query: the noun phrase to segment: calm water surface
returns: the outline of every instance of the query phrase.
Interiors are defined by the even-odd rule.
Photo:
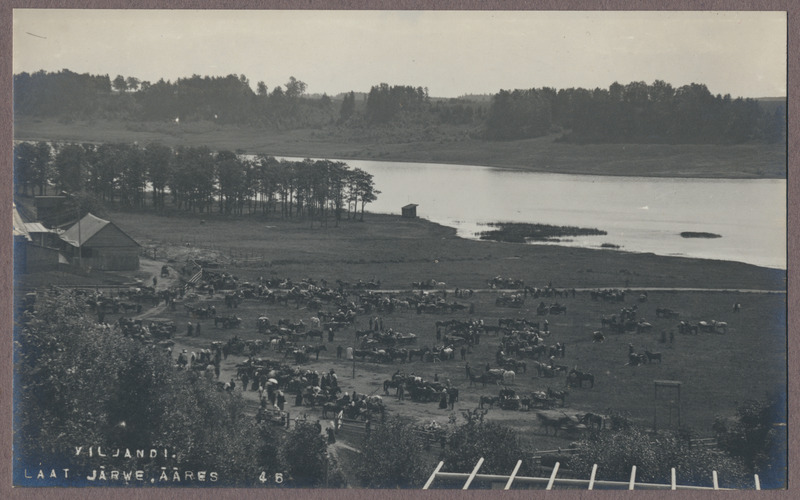
[[[371,173],[381,195],[367,209],[373,212],[399,214],[403,205],[416,202],[418,216],[456,229],[461,237],[475,238],[477,232],[488,229],[485,223],[502,221],[538,223],[596,228],[606,231],[608,235],[576,237],[560,241],[558,245],[598,248],[604,243],[619,245],[625,251],[737,261],[775,268],[786,269],[786,179],[751,180],[659,178],[550,174],[524,172],[477,166],[354,160],[346,160],[347,164]],[[723,237],[712,239],[682,238],[680,233],[685,231],[716,233]]]

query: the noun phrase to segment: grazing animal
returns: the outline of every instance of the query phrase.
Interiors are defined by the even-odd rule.
[[[470,380],[470,387],[474,386],[477,383],[481,383],[483,387],[486,387],[487,376],[486,378],[485,374],[477,375],[476,375],[470,372],[469,376]]]
[[[580,417],[578,421],[593,430],[596,425],[599,432],[604,426],[604,417],[601,415],[591,413],[587,413]]]
[[[514,384],[515,382],[515,372],[511,370],[508,370],[503,373],[503,382],[505,385]]]
[[[553,417],[545,413],[541,412],[537,412],[537,418],[542,426],[545,430],[545,434],[548,434],[548,427],[553,427],[554,431],[554,436],[556,436],[559,429],[560,428],[568,424],[570,420],[566,415],[559,417]]]
[[[486,404],[491,408],[499,401],[498,397],[485,396],[481,396],[479,402],[479,408],[483,409],[484,408],[484,404]]]
[[[569,393],[567,390],[558,391],[551,389],[549,386],[547,389],[547,394],[548,398],[561,400],[561,407],[565,406],[565,400]]]
[[[662,360],[662,353],[660,352],[652,352],[648,350],[645,350],[645,354],[647,358],[648,362],[652,362],[656,359],[660,364]]]

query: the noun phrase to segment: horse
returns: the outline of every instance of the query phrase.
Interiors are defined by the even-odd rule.
[[[569,372],[568,379],[574,377],[578,384],[578,386],[582,388],[583,381],[589,381],[592,389],[594,385],[595,378],[593,374],[587,372],[583,372],[575,369],[573,369]]]
[[[650,352],[649,350],[645,350],[645,354],[647,358],[648,362],[652,362],[656,359],[660,364],[662,360],[662,353],[660,352]]]
[[[474,383],[480,382],[484,388],[486,386],[487,378],[484,374],[478,375],[474,375],[471,371],[469,375],[470,381],[470,387],[471,387],[476,384]]]
[[[333,416],[337,415],[342,408],[336,403],[328,402],[323,405],[322,410],[322,418],[327,420],[329,412],[333,412]]]
[[[324,336],[324,332],[322,330],[314,329],[310,329],[305,333],[305,337],[307,340],[311,338],[318,337],[320,338],[320,341],[322,341]]]
[[[546,414],[541,412],[537,412],[537,418],[542,426],[545,430],[545,434],[548,435],[548,427],[553,427],[554,431],[554,436],[556,436],[558,429],[565,425],[569,423],[570,419],[565,415],[562,417],[554,418]]]
[[[479,402],[479,408],[483,409],[484,408],[484,404],[488,404],[490,409],[491,407],[499,401],[498,397],[485,396],[481,396]]]
[[[613,315],[609,317],[607,316],[602,316],[601,321],[601,327],[609,326],[610,327],[615,326],[617,323],[617,315]]]
[[[319,358],[319,352],[322,351],[327,351],[327,347],[323,344],[321,344],[316,346],[306,348],[306,353],[309,354],[316,354],[316,360],[320,359]]]
[[[421,360],[422,359],[426,353],[430,351],[431,350],[427,347],[422,347],[424,348],[414,349],[409,349],[408,352],[408,360],[409,362],[413,361],[414,356],[419,356]]]
[[[552,390],[549,386],[547,389],[547,394],[548,398],[557,399],[561,400],[562,403],[561,406],[565,406],[565,400],[569,393],[567,390],[558,391]]]
[[[597,430],[600,431],[604,426],[604,417],[601,415],[591,413],[587,413],[579,417],[579,423],[583,424],[592,429],[594,429],[595,425],[597,426]]]
[[[505,370],[501,369],[490,369],[484,373],[487,382],[495,381],[498,385],[504,380],[504,376]]]

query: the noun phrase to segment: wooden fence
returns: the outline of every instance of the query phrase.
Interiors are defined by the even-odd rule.
[[[536,477],[516,476],[523,461],[519,460],[510,475],[478,474],[485,458],[480,458],[471,473],[454,473],[441,471],[445,462],[440,462],[425,484],[422,489],[427,491],[436,479],[465,481],[462,490],[468,489],[474,480],[495,483],[505,483],[503,489],[508,491],[514,483],[520,484],[545,486],[545,490],[551,490],[558,486],[569,489],[574,489],[578,488],[590,490],[599,489],[620,490],[624,489],[629,490],[639,489],[644,490],[730,490],[719,486],[717,472],[712,472],[712,487],[681,485],[677,483],[676,468],[671,468],[671,484],[636,482],[636,466],[632,467],[629,482],[596,480],[598,465],[594,465],[589,479],[580,479],[558,478],[560,463],[557,461],[549,477]],[[754,477],[754,490],[760,490],[760,481],[757,473]]]

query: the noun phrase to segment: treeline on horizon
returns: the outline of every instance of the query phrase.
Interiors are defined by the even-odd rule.
[[[102,211],[103,205],[110,204],[123,208],[152,208],[159,211],[170,210],[211,213],[216,209],[219,214],[234,215],[259,213],[287,218],[304,218],[326,222],[330,216],[337,222],[343,218],[363,217],[365,205],[376,200],[380,191],[376,190],[371,174],[342,162],[308,159],[300,161],[279,160],[266,154],[250,157],[228,151],[213,152],[207,146],[171,148],[159,143],[152,143],[142,147],[136,144],[58,144],[21,142],[14,145],[14,171],[16,192],[23,195],[45,195],[49,193],[68,193],[83,210]]]
[[[267,127],[282,130],[336,126],[355,129],[366,127],[424,128],[433,125],[470,126],[473,138],[502,141],[534,138],[550,134],[561,134],[560,141],[580,143],[740,144],[745,142],[780,143],[786,140],[786,100],[766,104],[758,100],[712,94],[704,84],[694,83],[675,88],[665,81],[620,83],[614,82],[608,89],[552,88],[501,90],[488,101],[467,97],[448,99],[431,98],[426,87],[374,85],[368,94],[351,92],[338,96],[307,96],[305,83],[293,77],[286,83],[270,89],[263,81],[258,82],[254,91],[245,75],[218,77],[199,76],[152,83],[132,77],[81,74],[65,71],[14,74],[14,105],[17,116],[71,120],[111,119],[149,121],[209,121],[221,124]]]

